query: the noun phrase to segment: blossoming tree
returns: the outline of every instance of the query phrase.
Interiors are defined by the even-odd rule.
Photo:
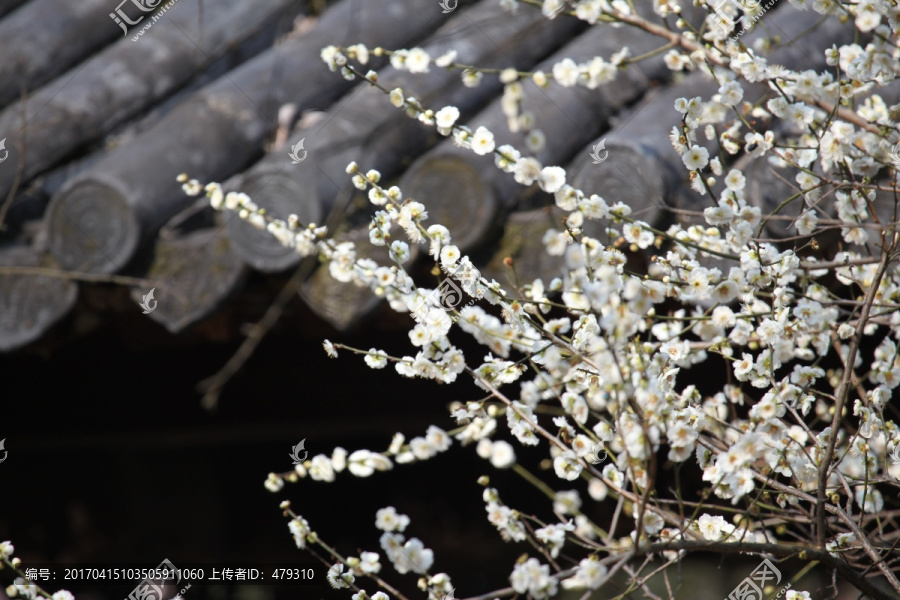
[[[546,445],[558,479],[585,482],[591,502],[616,502],[633,520],[631,525],[594,523],[583,512],[579,492],[557,490],[552,498],[559,523],[540,523],[501,501],[500,491],[487,486],[483,493],[488,519],[508,542],[534,541],[541,555],[512,566],[509,592],[549,598],[561,587],[598,589],[620,569],[628,573],[634,588],[643,585],[647,554],[670,564],[694,549],[816,560],[874,598],[900,592],[895,569],[897,532],[883,498],[897,486],[899,436],[889,404],[900,377],[896,205],[898,158],[897,106],[888,106],[897,74],[899,8],[886,3],[790,2],[795,8],[834,19],[850,17],[865,43],[820,48],[831,70],[798,72],[764,59],[763,44],[742,44],[736,3],[712,7],[702,29],[689,31],[678,2],[658,0],[653,9],[672,27],[664,28],[639,16],[627,2],[594,0],[567,5],[551,0],[539,5],[548,18],[580,18],[598,27],[629,26],[660,36],[670,69],[698,71],[719,87],[713,97],[678,98],[673,108],[683,117],[669,137],[696,194],[706,201],[702,224],[677,224],[662,232],[630,216],[630,206],[566,184],[566,170],[541,164],[518,148],[495,145],[493,131],[461,125],[457,107],[428,107],[397,89],[382,89],[392,104],[493,163],[524,186],[537,185],[568,213],[563,228],[546,232],[546,252],[565,257],[565,269],[550,281],[536,280],[511,290],[485,278],[453,243],[453,231],[428,221],[427,201],[406,200],[398,187],[381,187],[379,174],[350,163],[347,173],[375,206],[369,242],[389,247],[392,265],[357,258],[353,244],[331,242],[322,226],[267,218],[251,199],[211,184],[205,188],[214,207],[238,212],[302,254],[321,253],[334,279],[369,287],[398,311],[410,313],[412,356],[397,356],[325,342],[330,355],[344,348],[362,355],[372,369],[392,365],[400,375],[451,382],[464,373],[489,394],[454,410],[455,438],[501,469],[517,466],[514,447],[499,437],[502,422],[520,445]],[[272,491],[301,476],[330,481],[345,469],[360,477],[446,451],[452,437],[437,425],[410,441],[398,433],[385,452],[335,450],[266,481]],[[449,575],[431,573],[433,556],[420,540],[402,535],[407,521],[388,506],[376,516],[385,555],[399,573],[419,572],[422,586],[435,599],[454,589]],[[501,71],[500,79],[518,93],[527,79],[539,86],[612,85],[617,71],[639,60],[624,51],[581,64],[563,60],[550,73]],[[796,191],[769,215],[745,196],[746,177],[732,165],[741,152],[793,170]],[[400,594],[380,577],[380,555],[372,552],[349,558],[324,545],[335,561],[328,578],[335,587],[354,587],[357,599],[368,596],[356,578],[370,577],[383,594]],[[455,65],[453,53],[435,58],[415,48],[387,52],[395,69],[459,68],[470,86],[486,75],[474,65]],[[665,463],[690,463],[708,487],[696,502],[661,488],[657,479]],[[376,72],[363,73],[367,50],[329,47],[321,55],[331,68],[380,88]],[[444,280],[416,283],[407,272],[410,244],[425,244]],[[707,397],[686,382],[698,365],[730,365],[726,385]],[[310,524],[283,504],[298,547],[322,543]],[[449,338],[454,329],[474,337],[489,353],[473,362]],[[625,248],[654,255],[645,276],[625,271]],[[787,217],[797,234],[776,240],[763,238],[763,224]],[[560,549],[576,540],[587,556],[574,565],[558,564]],[[742,101],[745,84],[765,84],[772,93],[756,106]],[[607,244],[583,234],[586,219],[605,222]],[[743,3],[744,23],[754,22],[767,9],[759,3]],[[831,230],[841,231],[841,241],[822,247]],[[565,413],[552,419],[545,416],[554,403]],[[185,190],[197,194],[202,186],[191,180]],[[791,590],[787,597],[809,597],[809,593]],[[505,1],[510,10],[534,9]]]

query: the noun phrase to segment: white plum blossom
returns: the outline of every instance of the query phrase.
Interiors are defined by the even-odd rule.
[[[528,445],[536,445],[539,441],[532,425],[536,420],[531,407],[514,401],[512,407],[506,411],[507,421],[511,431],[518,439],[522,443]]]
[[[289,529],[298,548],[303,550],[306,546],[306,536],[310,534],[311,530],[308,522],[303,517],[296,517],[288,523]]]
[[[375,526],[380,530],[387,532],[403,532],[410,522],[409,516],[398,514],[394,507],[390,506],[379,510],[376,512],[376,519]]]
[[[383,351],[371,348],[365,358],[366,363],[370,368],[377,369],[383,369],[387,364],[387,354]]]
[[[402,548],[395,553],[391,558],[398,573],[403,574],[409,572],[424,574],[430,569],[434,561],[433,551],[424,547],[422,541],[416,538],[412,538],[404,544]]]
[[[719,540],[729,533],[729,526],[721,516],[712,516],[708,514],[704,514],[698,520],[696,525],[700,534],[707,540]]]
[[[548,548],[552,557],[557,558],[565,542],[567,532],[575,530],[575,526],[570,522],[563,524],[552,524],[536,530],[535,533],[536,538]]]
[[[380,572],[382,566],[379,561],[379,554],[375,552],[364,552],[366,551],[360,553],[360,560],[359,567],[362,572],[366,574],[376,574]]]
[[[581,560],[575,575],[562,581],[562,587],[566,589],[597,589],[606,581],[608,569],[594,557],[590,557]]]
[[[284,486],[284,482],[282,478],[278,475],[274,473],[270,473],[264,483],[266,489],[273,493],[281,490]]]
[[[739,104],[743,96],[743,91],[739,83],[735,81],[731,81],[722,85],[718,90],[721,97],[721,102],[733,106]]]
[[[655,237],[648,224],[641,221],[636,221],[629,224],[623,230],[623,235],[626,240],[631,243],[642,249],[648,248],[653,242]]]
[[[444,129],[450,130],[459,118],[460,114],[459,109],[454,106],[445,106],[435,114],[435,123],[439,130]],[[445,134],[449,134],[448,130]]]
[[[393,105],[398,108],[404,105],[405,101],[403,94],[402,88],[396,88],[390,92],[390,100]]]
[[[701,170],[709,163],[709,153],[707,149],[696,145],[693,145],[681,157],[684,164],[689,170]]]
[[[579,70],[577,64],[571,59],[567,58],[562,61],[554,65],[552,71],[554,79],[561,85],[565,87],[571,87],[576,84],[579,76]]]
[[[421,48],[414,48],[409,50],[409,51],[405,58],[405,67],[412,73],[426,73],[429,69],[430,57],[426,51]]]
[[[472,150],[479,155],[485,155],[494,151],[495,147],[494,136],[490,131],[483,127],[478,127],[472,139]]]
[[[339,473],[346,469],[347,466],[346,461],[348,454],[345,448],[340,447],[336,447],[333,451],[331,458],[333,467],[336,473]]]
[[[544,167],[541,172],[538,178],[540,186],[545,192],[554,193],[561,189],[565,183],[565,171],[559,167]]]
[[[516,161],[514,172],[515,176],[515,181],[524,185],[529,185],[539,178],[542,171],[542,166],[535,158],[526,157]]]
[[[518,594],[528,594],[536,600],[541,600],[557,595],[557,580],[550,576],[549,565],[542,564],[535,558],[530,558],[523,563],[517,564],[510,576],[510,581],[513,588]]]
[[[503,469],[511,467],[516,462],[516,456],[513,447],[507,441],[499,440],[491,443],[490,454],[490,460],[493,466],[499,469]]]
[[[578,478],[584,466],[578,460],[574,452],[566,450],[554,459],[553,463],[554,469],[558,477],[571,481]]]
[[[355,577],[350,571],[344,572],[344,564],[339,562],[335,564],[328,570],[326,579],[333,589],[349,588],[354,583]]]
[[[451,65],[456,59],[458,52],[455,50],[451,50],[438,57],[435,61],[435,65],[442,68],[445,68]]]
[[[553,511],[562,515],[569,514],[575,514],[580,510],[582,503],[579,494],[576,490],[570,490],[566,491],[558,491],[555,496],[553,507]]]
[[[311,479],[321,481],[331,482],[335,480],[335,472],[330,458],[322,454],[320,454],[313,457],[308,471]]]
[[[347,469],[354,475],[358,477],[368,477],[376,471],[384,471],[392,468],[392,464],[390,460],[380,454],[365,450],[358,450],[350,454],[347,460]]]

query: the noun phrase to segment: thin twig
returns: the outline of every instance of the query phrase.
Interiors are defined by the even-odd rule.
[[[262,318],[249,331],[246,338],[237,351],[218,372],[198,383],[197,390],[204,394],[201,403],[206,410],[215,410],[221,393],[225,386],[235,374],[239,371],[250,357],[264,337],[279,319],[288,304],[296,295],[297,286],[305,279],[314,262],[304,261],[294,272],[290,279],[280,291]]]
[[[843,410],[851,385],[854,364],[871,308],[879,288],[880,283],[897,248],[898,237],[896,233],[890,247],[884,249],[881,261],[868,289],[856,328],[851,339],[846,359],[846,365],[838,388],[835,395],[836,399],[833,419],[831,425],[831,435],[825,454],[819,466],[816,504],[817,518],[817,536],[819,548],[825,549],[827,534],[825,527],[825,501],[827,481],[831,466],[838,434],[838,428],[843,417]]]
[[[95,283],[111,283],[128,286],[144,286],[165,287],[164,284],[145,279],[111,274],[110,275],[71,271],[39,267],[17,266],[0,266],[0,275],[23,275],[41,276]]]
[[[22,180],[24,172],[26,144],[27,137],[25,133],[27,128],[23,125],[21,141],[17,144],[16,149],[19,153],[19,158],[15,177],[13,183],[3,204],[0,208],[0,231],[5,231],[7,227],[4,222],[7,213],[17,192]],[[23,89],[20,104],[22,121],[23,120],[27,126],[27,119],[26,102],[27,96]]]

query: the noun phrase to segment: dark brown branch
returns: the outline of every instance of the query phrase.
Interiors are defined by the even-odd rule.
[[[845,562],[825,551],[806,546],[765,543],[742,542],[736,543],[719,542],[704,540],[700,541],[677,541],[661,543],[655,543],[643,545],[631,551],[635,555],[661,552],[667,550],[704,551],[729,554],[750,552],[759,553],[767,553],[777,556],[784,557],[797,556],[805,560],[816,560],[832,568],[838,572],[858,589],[874,600],[895,600],[895,596],[886,590],[876,586],[870,581],[854,570]]]
[[[278,321],[289,301],[296,296],[296,289],[300,282],[308,275],[310,262],[304,261],[295,271],[292,276],[269,307],[261,320],[253,325],[239,349],[219,371],[210,377],[198,383],[197,390],[204,394],[201,403],[204,408],[212,411],[216,408],[221,392],[229,381],[242,367],[271,328]]]
[[[819,548],[824,548],[827,535],[825,524],[825,501],[827,481],[834,453],[838,428],[843,417],[842,413],[851,385],[853,373],[853,367],[872,305],[883,277],[897,248],[898,237],[895,233],[894,239],[890,247],[884,249],[883,256],[867,293],[856,328],[850,342],[845,368],[838,388],[836,392],[836,402],[833,419],[831,425],[831,438],[819,468],[817,491],[817,536]]]

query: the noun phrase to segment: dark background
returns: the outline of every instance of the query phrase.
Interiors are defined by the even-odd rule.
[[[360,357],[343,351],[338,359],[328,359],[320,343],[325,336],[365,349],[375,346],[406,354],[412,348],[403,332],[370,329],[349,335],[338,334],[307,314],[298,299],[224,391],[216,411],[202,409],[196,383],[217,371],[238,347],[239,339],[211,343],[203,329],[176,338],[135,310],[119,313],[111,311],[70,316],[62,323],[52,352],[43,347],[0,357],[3,382],[0,439],[6,438],[7,459],[0,468],[0,540],[12,540],[23,562],[139,564],[152,569],[166,557],[174,563],[216,561],[315,564],[315,558],[296,548],[278,504],[288,498],[327,543],[347,555],[359,555],[359,550],[380,551],[374,512],[390,504],[413,519],[406,537],[419,537],[437,556],[432,572],[450,572],[459,590],[484,591],[505,586],[513,561],[525,549],[503,544],[486,518],[477,475],[490,472],[493,484],[505,482],[526,490],[514,473],[497,473],[469,447],[452,449],[424,463],[395,466],[395,470],[362,480],[345,471],[331,484],[304,478],[274,494],[262,487],[268,472],[292,470],[291,447],[304,438],[309,455],[331,454],[334,448],[384,450],[397,430],[410,439],[435,424],[447,430],[456,426],[446,409],[451,401],[481,396],[467,381],[447,386],[402,378],[392,369],[370,370]],[[346,590],[335,592],[326,587],[290,587],[302,596],[349,597]],[[97,321],[92,334],[66,340],[66,332],[86,317]],[[390,578],[414,594],[417,575]],[[230,337],[237,323],[206,322]],[[323,584],[326,568],[319,563],[315,576]],[[549,502],[534,505],[549,517]],[[253,311],[245,297],[234,305]],[[48,592],[66,587],[47,585]],[[97,588],[102,595],[114,588]]]

